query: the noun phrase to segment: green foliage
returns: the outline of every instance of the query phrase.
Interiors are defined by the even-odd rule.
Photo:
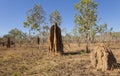
[[[2,38],[3,41],[7,39],[7,38],[11,38],[13,41],[13,38],[16,43],[19,42],[20,43],[22,39],[28,38],[27,37],[26,33],[25,33],[20,30],[16,28],[13,29],[11,29],[8,34],[4,35]]]
[[[77,30],[79,29],[78,26],[74,26],[72,30],[73,34],[73,36],[77,37],[77,35],[78,37],[80,32]]]
[[[97,17],[97,3],[93,1],[95,0],[80,0],[80,2],[75,4],[75,6],[76,10],[80,13],[78,14],[76,14],[75,17],[75,24],[78,25],[79,29],[79,31],[81,35],[86,37],[86,39],[93,39],[91,38],[95,36],[92,36],[96,34],[96,30],[97,24],[96,25]]]
[[[33,8],[28,10],[27,13],[26,20],[27,21],[23,22],[23,24],[25,28],[30,27],[31,30],[36,30],[39,26],[40,28],[40,24],[44,23],[45,18],[44,15],[44,11],[42,7],[42,6],[35,4]]]
[[[43,29],[48,32],[49,28],[46,24],[45,26],[44,24]]]
[[[9,31],[9,36],[12,37],[18,38],[22,38],[22,37],[24,33],[16,28],[12,29]]]
[[[85,55],[87,53],[85,52],[80,52],[81,55]]]
[[[15,71],[16,72],[13,72],[11,76],[20,76],[20,73]]]
[[[97,23],[96,25],[97,17],[97,4],[98,3],[94,2],[94,0],[80,0],[80,2],[76,3],[74,7],[75,7],[75,8],[78,12],[79,13],[74,16],[75,20],[74,21],[76,25],[78,25],[79,30],[78,28],[78,30],[81,35],[81,36],[85,37],[86,45],[86,52],[89,52],[89,48],[87,47],[89,47],[89,43],[92,42],[94,42],[94,38],[97,32],[96,29],[97,31],[96,27],[97,29]]]
[[[12,37],[8,34],[6,34],[2,37],[5,38]]]
[[[28,22],[23,22],[24,28],[29,27],[29,26]]]
[[[104,33],[105,32],[107,28],[107,24],[103,24],[97,27],[98,33]]]
[[[50,14],[50,23],[53,24],[54,24],[56,21],[59,26],[61,23],[61,17],[59,11],[56,10],[54,11]]]
[[[9,34],[14,36],[15,34],[15,36],[20,34],[22,32],[20,31],[16,28],[12,29],[9,31]]]
[[[42,26],[41,32],[41,36],[40,36],[43,40],[47,40],[47,38],[49,31],[49,27],[47,25],[43,25],[45,26]]]

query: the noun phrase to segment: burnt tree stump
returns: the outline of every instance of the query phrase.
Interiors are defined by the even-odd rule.
[[[40,39],[41,38],[37,37],[37,42],[38,46],[40,43]]]
[[[48,41],[49,45],[48,43],[49,48],[49,52],[51,52],[63,54],[64,53],[63,50],[63,45],[62,40],[61,31],[60,27],[57,26],[57,23],[55,23],[52,27],[51,25],[50,32],[48,37]]]
[[[10,48],[11,42],[9,37],[7,40],[7,48]]]

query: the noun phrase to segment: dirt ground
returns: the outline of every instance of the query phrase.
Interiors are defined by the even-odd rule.
[[[81,44],[79,48],[77,44],[71,44],[70,46],[66,45],[64,47],[65,54],[61,56],[61,55],[54,56],[56,55],[52,54],[48,54],[48,50],[47,46],[42,46],[41,49],[38,49],[38,47],[26,47],[18,48],[18,47],[14,49],[15,48],[10,48],[8,49],[4,47],[0,47],[0,76],[120,76],[120,69],[119,65],[116,69],[104,72],[96,70],[95,69],[91,67],[90,60],[90,54],[87,54],[83,52],[85,46]],[[118,63],[120,63],[120,44],[111,44],[110,46],[116,58]]]

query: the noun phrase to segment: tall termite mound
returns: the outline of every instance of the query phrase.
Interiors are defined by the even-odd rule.
[[[48,43],[49,48],[49,52],[51,52],[63,54],[63,45],[62,40],[61,31],[60,27],[57,26],[57,23],[55,23],[55,24],[51,26],[50,31],[48,38],[48,41],[49,45]]]
[[[91,53],[91,60],[92,66],[98,70],[100,70],[104,71],[114,69],[116,64],[117,64],[116,58],[114,56],[110,48],[104,45],[99,45],[98,47],[97,45]]]

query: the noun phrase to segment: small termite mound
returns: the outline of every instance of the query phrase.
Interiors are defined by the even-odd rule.
[[[98,47],[97,45],[91,53],[91,61],[92,67],[96,68],[94,69],[105,71],[114,69],[116,64],[117,64],[116,58],[114,56],[110,48],[104,45],[99,45]]]

